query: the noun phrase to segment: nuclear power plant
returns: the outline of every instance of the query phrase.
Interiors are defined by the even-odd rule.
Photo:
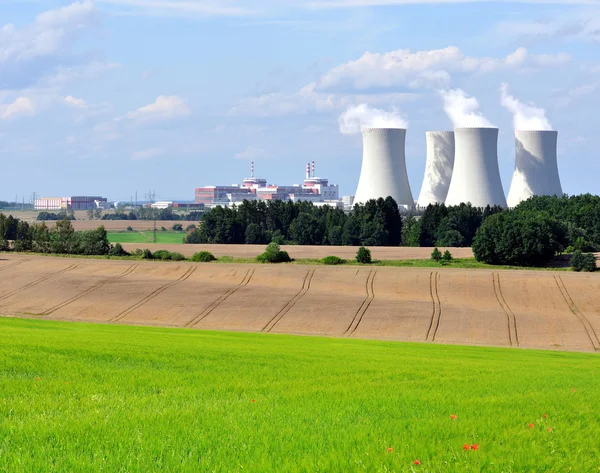
[[[515,138],[516,153],[515,158],[515,167],[507,202],[509,207],[516,207],[521,201],[526,200],[535,195],[562,195],[562,191],[557,162],[557,131],[515,131]]]
[[[450,131],[431,131],[426,133],[426,163],[425,172],[420,194],[417,201],[420,208],[426,207],[430,204],[445,203],[453,171],[454,164],[455,148],[454,132]]]
[[[372,199],[390,196],[395,200],[401,209],[410,210],[414,208],[414,203],[406,169],[405,156],[405,142],[406,130],[399,128],[364,128],[362,132],[363,138],[363,154],[361,172],[355,196],[354,203],[364,203]]]

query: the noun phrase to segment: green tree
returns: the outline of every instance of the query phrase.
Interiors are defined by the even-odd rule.
[[[245,236],[245,244],[262,244],[266,243],[267,238],[266,234],[258,223],[251,223],[246,227]]]
[[[66,217],[64,219],[58,220],[51,234],[51,250],[53,253],[64,254],[72,254],[74,250],[76,242],[75,241],[75,232],[70,219]]]
[[[371,251],[367,248],[363,246],[361,246],[358,250],[356,256],[356,260],[358,263],[365,264],[370,264],[372,261],[371,255]]]
[[[301,245],[321,245],[323,241],[325,230],[319,219],[312,215],[307,213],[300,213],[292,222],[289,229],[290,238],[297,243]]]

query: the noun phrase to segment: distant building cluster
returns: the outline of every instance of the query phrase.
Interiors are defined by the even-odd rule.
[[[74,196],[70,197],[53,197],[41,198],[34,201],[34,210],[44,210],[48,211],[53,210],[78,210],[103,209],[103,210],[111,208],[111,205],[108,203],[107,198],[96,196]]]
[[[309,201],[317,205],[328,205],[343,208],[348,204],[351,208],[352,197],[345,197],[343,201],[339,197],[339,189],[338,185],[329,184],[328,179],[315,176],[315,164],[313,160],[311,170],[311,164],[307,163],[305,178],[302,184],[284,185],[268,184],[266,179],[254,176],[254,163],[251,164],[251,176],[244,179],[240,185],[199,187],[195,189],[195,202],[209,208],[217,206],[231,206],[246,200],[261,200],[265,201],[280,200],[289,200],[294,202]]]

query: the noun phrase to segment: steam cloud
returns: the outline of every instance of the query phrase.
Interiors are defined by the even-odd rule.
[[[513,122],[515,130],[552,130],[552,127],[545,115],[545,110],[534,106],[533,104],[526,104],[521,102],[516,98],[510,95],[508,89],[508,85],[504,83],[500,87],[501,97],[501,104],[513,114]]]
[[[475,97],[470,97],[461,89],[452,89],[445,91],[440,91],[444,104],[444,109],[448,116],[451,120],[455,128],[462,127],[493,127],[495,126],[478,111],[479,107],[479,103]]]
[[[383,110],[371,107],[366,104],[361,104],[349,108],[339,116],[338,120],[340,132],[346,135],[360,133],[363,128],[373,127],[378,128],[407,128],[407,122],[405,118],[400,115],[398,111],[394,109],[390,112]]]

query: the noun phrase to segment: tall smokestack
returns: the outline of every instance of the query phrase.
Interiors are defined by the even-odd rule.
[[[254,163],[252,160],[251,165],[251,178],[254,178]]]
[[[426,207],[430,204],[444,203],[446,199],[452,175],[454,163],[454,153],[455,149],[454,132],[450,131],[440,131],[438,132],[426,132],[426,140],[427,150],[425,174],[418,201],[419,207]]]
[[[315,161],[312,161],[312,176],[314,179],[315,175]]]
[[[307,163],[306,168],[306,179],[309,179],[310,177],[310,163]]]
[[[509,207],[515,207],[522,201],[536,195],[556,195],[560,196],[563,194],[557,164],[557,131],[540,131],[515,131],[516,155],[514,173],[507,201]]]
[[[454,167],[445,205],[457,205],[470,202],[474,207],[481,207],[498,205],[506,207],[506,201],[499,173],[497,149],[498,128],[458,128],[454,130],[455,138],[455,156]]]
[[[384,198],[391,196],[401,208],[410,209],[414,208],[414,203],[407,174],[405,160],[405,143],[406,129],[396,128],[363,128],[363,155],[361,171],[358,186],[356,191],[354,203],[364,203],[372,199]]]

